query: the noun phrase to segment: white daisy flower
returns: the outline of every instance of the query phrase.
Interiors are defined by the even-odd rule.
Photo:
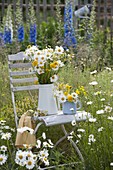
[[[56,82],[58,80],[58,76],[55,74],[51,77],[50,78],[51,83],[52,82]]]
[[[113,162],[112,163],[111,161],[110,166],[113,166]]]
[[[41,59],[38,63],[39,68],[40,67],[43,67],[44,65],[44,61],[42,60]]]
[[[92,75],[97,73],[97,70],[95,70],[89,73]]]
[[[51,140],[52,139],[48,139],[49,144],[52,146],[54,145]]]
[[[0,151],[6,152],[7,151],[7,147],[3,145],[0,147]]]
[[[31,150],[30,151],[26,151],[25,154],[27,158],[32,158],[33,156],[33,154]]]
[[[63,54],[64,50],[64,48],[62,46],[58,47],[60,46],[56,46],[55,49],[55,53],[61,55],[59,54]]]
[[[88,105],[92,105],[93,102],[92,101],[88,101],[87,104]]]
[[[104,111],[110,113],[112,111],[112,107],[108,106],[106,106],[104,110],[106,110]]]
[[[4,129],[10,129],[10,127],[8,126],[4,126]]]
[[[39,148],[41,147],[41,142],[42,141],[38,140],[37,141],[36,147]]]
[[[74,99],[76,99],[78,98],[78,94],[74,92],[72,93],[71,94]]]
[[[69,140],[73,138],[73,137],[74,136],[70,135],[68,136],[67,137],[68,141]]]
[[[43,161],[46,166],[49,166],[49,159],[48,161],[47,157],[44,157],[42,161]]]
[[[43,160],[44,157],[48,157],[49,155],[48,150],[44,148],[43,150],[39,151],[39,154],[38,155],[40,160]]]
[[[66,96],[63,94],[58,97],[60,103],[62,103],[66,102]]]
[[[39,75],[44,73],[44,69],[40,68],[34,70],[39,74]]]
[[[98,127],[98,132],[104,131],[102,130],[105,128],[101,127],[99,129]]]
[[[4,154],[0,154],[0,165],[2,165],[6,163],[8,157]]]
[[[104,114],[104,110],[98,110],[97,112],[96,110],[96,114],[100,115],[98,114]]]
[[[89,122],[96,122],[96,118],[89,118]]]
[[[63,67],[64,65],[64,63],[60,60],[57,61],[59,65],[59,67]]]
[[[8,140],[10,139],[12,134],[7,132],[6,133],[2,133],[2,135],[1,139]]]
[[[29,169],[33,169],[35,166],[35,162],[33,158],[29,158],[31,159],[26,160],[26,168]]]
[[[50,146],[48,142],[44,141],[46,142],[43,142],[43,147],[49,147]]]
[[[111,71],[112,69],[108,67],[105,67],[106,70]]]
[[[82,135],[81,137],[81,134],[77,134],[77,137],[81,139]]]
[[[70,132],[70,135],[73,135],[74,133],[74,131]]]
[[[74,120],[71,122],[72,126],[75,126],[76,125],[76,121]]]
[[[94,82],[90,82],[89,85],[95,86],[99,83],[96,81],[92,81]]]
[[[79,129],[76,131],[81,132],[85,132],[85,130],[83,129]]]
[[[95,139],[93,134],[90,134],[88,138],[89,143],[93,142],[93,143],[97,140]]]
[[[105,101],[105,98],[101,98],[100,101],[103,101],[101,102]]]
[[[26,152],[24,151],[18,150],[16,153],[16,155],[15,162],[20,165],[20,163],[23,167],[25,165],[26,159]]]
[[[100,91],[98,91],[93,94],[96,96],[97,96],[101,94],[103,92]]]
[[[46,135],[44,131],[42,134],[43,139],[46,139]]]
[[[113,120],[113,116],[108,116],[109,121],[110,120]]]

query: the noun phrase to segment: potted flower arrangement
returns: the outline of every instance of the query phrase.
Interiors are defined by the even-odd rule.
[[[70,84],[66,84],[60,83],[62,84],[57,84],[55,92],[55,96],[56,95],[59,102],[60,103],[62,103],[62,107],[64,115],[65,114],[76,114],[76,111],[80,109],[81,107],[81,103],[79,99],[78,94],[77,94],[75,89],[73,92],[72,88],[73,90],[72,86],[68,85]],[[78,106],[79,104],[79,108]]]
[[[64,51],[63,47],[56,46],[55,49],[49,47],[45,49],[40,50],[37,46],[28,46],[28,47],[25,51],[25,59],[31,61],[32,65],[31,71],[35,72],[36,75],[38,80],[39,86],[39,93],[38,108],[41,110],[47,110],[48,112],[48,114],[53,114],[58,112],[58,111],[55,99],[53,93],[54,85],[53,85],[58,79],[58,73],[60,70],[64,65],[64,61],[66,61],[67,56],[68,58],[67,52]]]

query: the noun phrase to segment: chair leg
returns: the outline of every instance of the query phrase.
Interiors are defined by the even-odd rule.
[[[35,134],[41,125],[45,123],[41,122],[39,122],[36,127],[34,131],[34,135]]]
[[[18,126],[18,119],[16,109],[15,101],[14,92],[12,90],[11,94],[12,96],[12,100],[14,112],[15,119],[16,129]]]
[[[75,142],[71,139],[68,140],[72,143],[72,144],[79,156],[82,162],[84,163],[84,159],[80,151]],[[61,125],[63,131],[65,135],[69,135],[68,134],[66,130],[64,125]]]

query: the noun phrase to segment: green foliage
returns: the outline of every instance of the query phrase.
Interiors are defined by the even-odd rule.
[[[28,17],[27,24],[32,24],[36,23],[36,17],[34,8],[34,4],[32,0],[30,0],[29,3],[28,13]]]
[[[56,25],[57,23],[56,30],[56,41],[57,45],[62,45],[63,41],[63,34],[64,36],[63,32],[64,34],[63,22],[62,21],[61,8],[60,6],[61,0],[57,0],[56,11]]]
[[[3,25],[7,28],[13,29],[12,28],[12,9],[11,5],[8,5],[6,16],[4,23],[5,21],[5,25]]]
[[[56,35],[56,22],[52,17],[48,17],[47,22],[44,21],[39,25],[38,30],[38,34],[37,45],[41,48],[46,48],[44,47],[49,46],[54,47],[56,44],[56,37],[55,39]]]
[[[22,8],[20,6],[20,0],[18,0],[16,4],[16,18],[15,16],[16,25],[17,29],[16,27],[17,30],[18,26],[23,25],[23,21]]]

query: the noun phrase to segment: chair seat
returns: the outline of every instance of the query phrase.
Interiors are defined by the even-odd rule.
[[[38,117],[37,120],[42,121],[43,121],[46,126],[51,126],[55,125],[62,124],[70,123],[74,120],[78,122],[83,121],[85,121],[91,117],[90,113],[88,113],[84,111],[77,111],[77,113],[73,115],[64,115],[62,111],[59,111],[58,114],[54,115],[46,116]]]

